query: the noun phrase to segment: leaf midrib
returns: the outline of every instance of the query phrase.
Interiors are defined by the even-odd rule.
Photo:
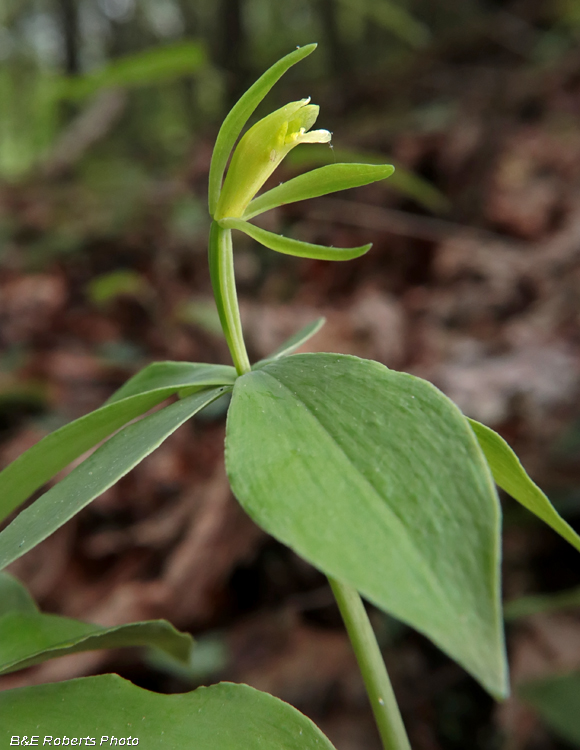
[[[285,384],[264,368],[257,372],[268,376],[286,390],[299,403],[321,428],[325,434],[345,458],[354,471],[358,473],[365,483],[379,500],[381,504],[386,510],[390,518],[394,519],[395,525],[405,530],[405,538],[409,547],[422,563],[419,568],[425,568],[429,575],[423,574],[423,578],[445,603],[447,607],[451,606],[451,609],[455,609],[453,602],[448,598],[438,579],[431,572],[431,566],[426,559],[420,552],[417,543],[409,533],[408,528],[383,499],[369,478],[359,471],[352,459],[336,439],[332,435],[304,401]]]

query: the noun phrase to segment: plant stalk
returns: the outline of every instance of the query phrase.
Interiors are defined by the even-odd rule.
[[[209,240],[209,263],[211,282],[222,327],[234,364],[239,375],[249,372],[251,368],[243,336],[235,282],[231,230],[220,227],[218,223],[214,221],[211,226]]]
[[[394,693],[376,638],[360,595],[354,588],[335,579],[329,577],[329,582],[336,600],[360,668],[384,750],[411,750],[411,748]]]

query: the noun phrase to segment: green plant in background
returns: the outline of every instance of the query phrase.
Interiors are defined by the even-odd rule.
[[[20,177],[48,156],[62,127],[59,111],[64,103],[85,102],[106,91],[115,89],[128,90],[146,87],[150,90],[162,84],[166,86],[186,75],[199,74],[208,66],[203,46],[199,42],[185,41],[161,46],[151,50],[126,55],[84,76],[64,76],[52,71],[39,68],[29,59],[19,60],[10,66],[0,61],[0,94],[3,105],[0,120],[0,177],[5,180]],[[67,142],[66,146],[69,152],[72,146]]]
[[[386,165],[329,164],[255,196],[284,156],[299,143],[328,142],[328,131],[311,130],[319,110],[307,100],[290,103],[256,123],[234,147],[250,116],[278,79],[316,47],[308,44],[277,62],[245,93],[229,113],[217,137],[210,170],[209,203],[212,222],[209,244],[210,273],[220,318],[235,367],[181,362],[156,362],[135,375],[99,409],[49,435],[0,473],[0,519],[4,519],[61,469],[106,438],[106,442],[0,532],[0,567],[5,567],[40,542],[130,470],[183,423],[226,393],[231,393],[226,436],[226,468],[234,494],[255,522],[328,576],[359,664],[385,749],[402,750],[410,747],[390,682],[360,595],[424,634],[475,677],[498,700],[508,695],[508,683],[500,594],[500,509],[494,481],[580,550],[580,540],[528,476],[506,442],[489,428],[466,418],[451,401],[428,382],[368,360],[337,354],[293,354],[323,323],[317,320],[265,359],[251,366],[245,347],[234,279],[232,230],[242,231],[274,251],[309,258],[343,261],[366,253],[371,245],[347,249],[321,246],[283,237],[255,226],[249,220],[270,208],[387,178],[394,169]],[[136,736],[150,747],[187,748],[237,750],[249,748],[332,748],[315,725],[287,704],[244,685],[221,684],[174,697],[148,693],[113,675],[106,675],[0,693],[1,739],[27,735]],[[191,643],[164,623],[138,623],[110,630],[38,613],[20,585],[7,575],[0,579],[0,670],[6,672],[72,651],[149,643],[187,662]],[[172,395],[176,402],[133,422]]]

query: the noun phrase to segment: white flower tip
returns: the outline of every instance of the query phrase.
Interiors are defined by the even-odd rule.
[[[331,141],[332,135],[328,130],[321,129],[304,133],[297,134],[297,139],[299,143],[327,143]]]

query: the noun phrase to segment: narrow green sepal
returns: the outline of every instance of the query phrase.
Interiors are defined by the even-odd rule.
[[[252,200],[243,215],[243,219],[247,220],[268,210],[287,204],[321,196],[347,189],[361,186],[390,177],[396,169],[391,165],[353,164],[331,164],[305,173],[287,181]]]
[[[214,216],[217,221],[226,217],[241,218],[250,202],[288,153],[297,146],[304,143],[330,143],[331,133],[326,130],[310,130],[318,116],[319,107],[310,103],[310,98],[302,100],[285,105],[259,121],[245,133],[234,151],[222,189]]]
[[[221,227],[229,229],[236,229],[243,232],[266,247],[280,253],[305,258],[335,261],[345,261],[360,257],[370,250],[372,243],[363,246],[351,248],[337,248],[309,243],[284,237],[255,226],[241,219],[227,218],[218,222]]]
[[[316,48],[317,44],[310,44],[295,50],[274,64],[246,91],[226,116],[217,136],[210,165],[208,194],[210,216],[214,215],[219,198],[222,180],[226,165],[234,145],[246,123],[257,107],[273,86],[288,69],[312,53]]]

